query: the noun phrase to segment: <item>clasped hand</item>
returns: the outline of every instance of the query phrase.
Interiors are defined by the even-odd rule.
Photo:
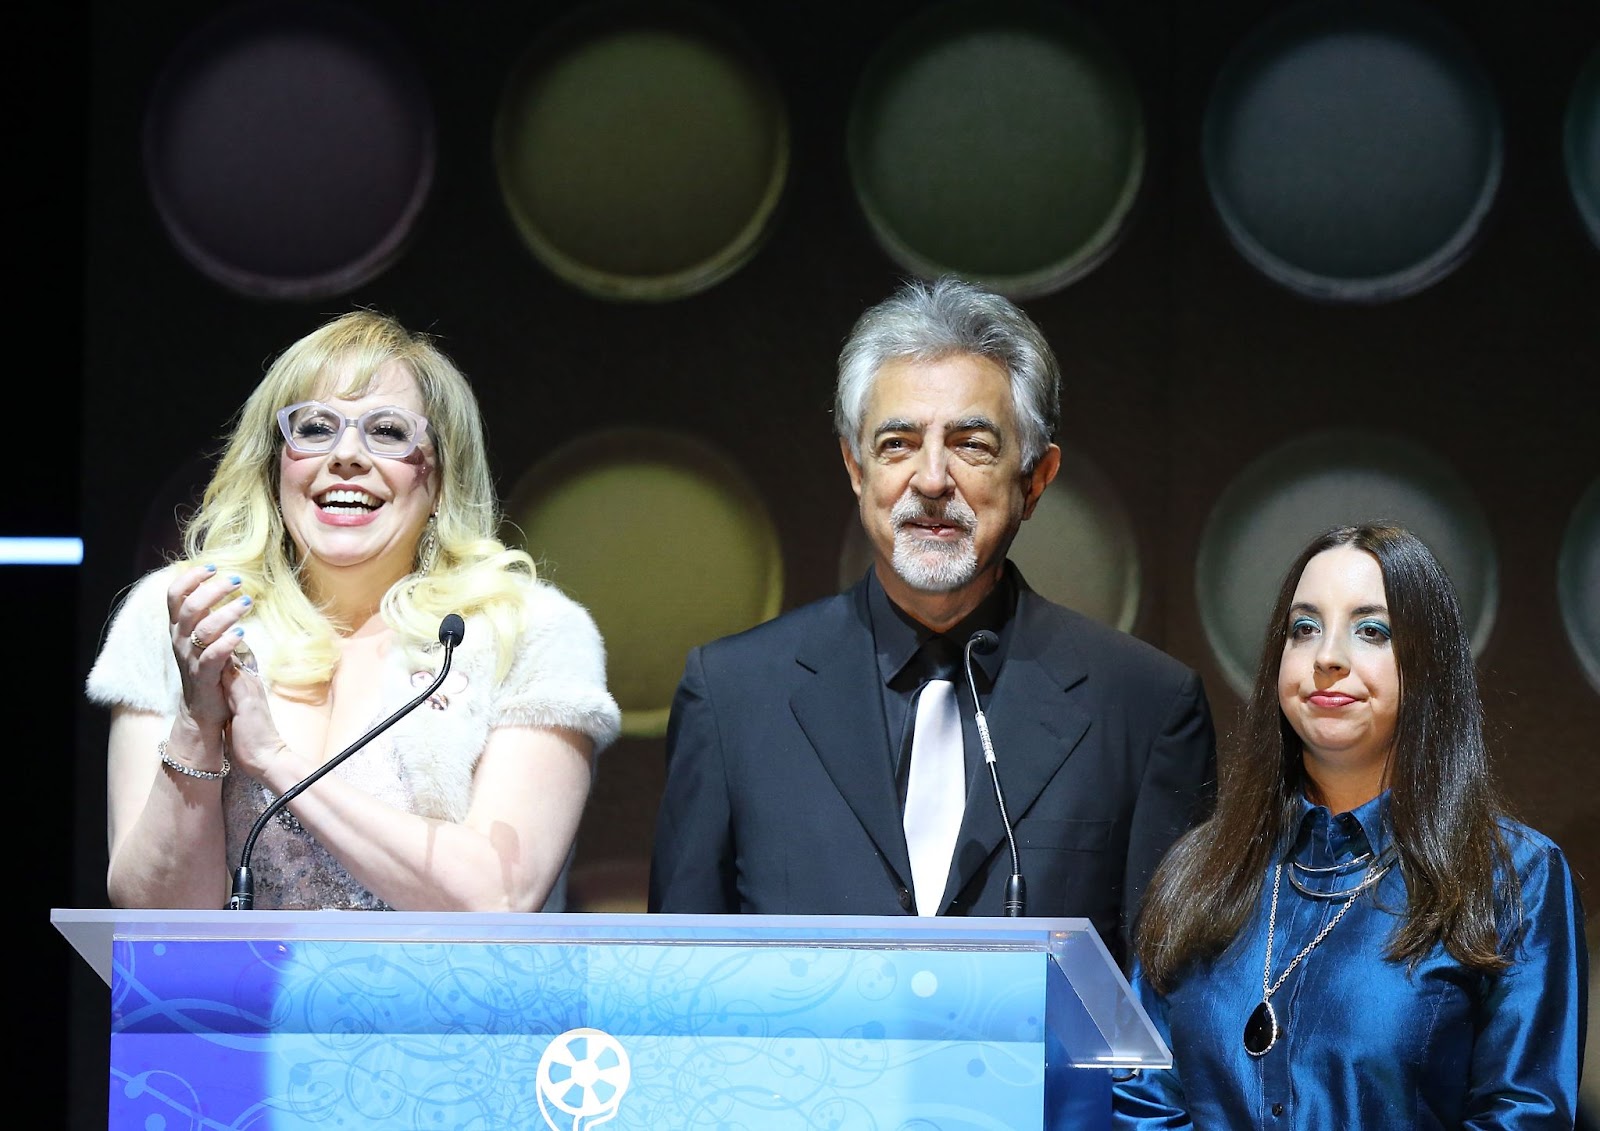
[[[180,712],[201,735],[226,733],[232,758],[239,768],[257,778],[266,758],[283,748],[261,681],[245,660],[249,655],[240,621],[251,606],[251,597],[240,592],[240,577],[217,572],[214,566],[196,566],[180,574],[168,589],[167,598],[172,645],[182,684]]]

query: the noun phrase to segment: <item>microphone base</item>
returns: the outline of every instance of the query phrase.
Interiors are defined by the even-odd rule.
[[[226,909],[231,910],[253,910],[253,878],[248,866],[241,866],[235,873],[231,894]]]
[[[1007,917],[1023,917],[1026,904],[1026,887],[1024,879],[1020,874],[1014,873],[1009,879],[1006,886],[1004,905],[1004,912]]]

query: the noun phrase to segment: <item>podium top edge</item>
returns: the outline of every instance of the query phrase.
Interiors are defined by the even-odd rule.
[[[992,918],[978,917],[707,915],[632,913],[525,913],[286,910],[51,909],[51,921],[59,930],[96,928],[118,938],[261,939],[281,940],[299,938],[345,941],[389,941],[407,939],[424,942],[628,941],[690,944],[882,946],[887,944],[913,948],[1054,949],[1071,937],[1086,934],[1098,939],[1090,920],[1082,918]]]

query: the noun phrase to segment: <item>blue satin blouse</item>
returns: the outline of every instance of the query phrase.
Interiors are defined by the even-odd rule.
[[[1281,1032],[1276,1044],[1258,1058],[1246,1053],[1243,1036],[1250,1015],[1261,1001],[1273,873],[1269,870],[1256,913],[1234,944],[1214,962],[1187,973],[1165,997],[1153,993],[1136,965],[1132,986],[1175,1056],[1173,1070],[1147,1070],[1114,1088],[1115,1128],[1283,1129],[1571,1129],[1574,1123],[1587,1005],[1587,952],[1579,893],[1563,853],[1547,836],[1507,820],[1503,827],[1521,892],[1525,931],[1508,971],[1490,978],[1467,970],[1438,946],[1413,970],[1384,958],[1385,945],[1405,906],[1405,885],[1397,865],[1362,896],[1271,996]],[[1384,853],[1386,794],[1346,814],[1305,803],[1300,833],[1289,858],[1306,868],[1348,867],[1342,873],[1301,871],[1286,862],[1280,882],[1270,978],[1273,982],[1344,905],[1345,898],[1309,898],[1290,882],[1324,893],[1350,890],[1367,873],[1361,855]]]

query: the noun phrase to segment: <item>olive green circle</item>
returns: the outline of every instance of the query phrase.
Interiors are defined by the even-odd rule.
[[[663,301],[699,292],[733,273],[758,251],[782,194],[789,163],[789,125],[780,91],[763,62],[735,31],[699,8],[675,5],[605,5],[583,11],[553,28],[523,53],[504,87],[494,127],[494,156],[503,201],[520,234],[535,257],[566,282],[588,293],[616,300]]]
[[[960,0],[923,11],[882,46],[870,62],[851,105],[846,149],[855,195],[877,240],[894,260],[925,278],[952,271],[1017,298],[1055,291],[1089,272],[1110,254],[1138,193],[1145,165],[1145,126],[1139,91],[1121,58],[1092,26],[1063,6],[1012,0],[994,3]]]

